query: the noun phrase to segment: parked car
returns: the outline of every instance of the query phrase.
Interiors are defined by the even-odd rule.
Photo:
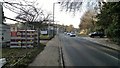
[[[68,32],[67,35],[68,35],[72,34]]]
[[[101,38],[105,36],[103,32],[93,32],[88,35],[93,38],[96,36],[99,36]]]
[[[70,33],[70,37],[76,37],[76,34],[74,33]]]
[[[67,33],[68,32],[64,32],[65,36]]]

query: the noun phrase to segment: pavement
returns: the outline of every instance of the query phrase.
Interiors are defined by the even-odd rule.
[[[110,39],[106,38],[96,38],[98,37],[94,38],[86,37],[82,37],[82,38],[90,41],[93,42],[100,44],[104,47],[105,47],[119,51],[120,51],[120,46],[115,44],[116,43],[114,43],[108,40]]]
[[[54,37],[56,38],[54,38],[47,43],[45,49],[39,54],[38,55],[33,62],[29,65],[30,67],[33,66],[60,66],[60,60],[59,47],[59,42],[57,36]]]
[[[40,40],[40,43],[45,44],[47,44],[49,40]]]

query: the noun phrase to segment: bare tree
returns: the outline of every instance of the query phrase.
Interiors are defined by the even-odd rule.
[[[4,5],[3,6],[13,12],[19,15],[16,16],[17,21],[18,19],[24,21],[25,21],[25,28],[26,26],[25,30],[26,44],[27,46],[27,28],[28,24],[30,24],[35,27],[37,25],[35,24],[40,25],[44,22],[42,21],[45,21],[45,19],[48,19],[50,15],[49,16],[49,13],[47,17],[45,17],[42,9],[41,8],[37,8],[38,3],[36,1],[38,0],[33,1],[19,0],[16,1],[16,0],[11,1],[13,0],[5,0],[7,1],[4,0]],[[36,28],[38,32],[38,47],[40,44],[39,45],[40,40],[40,26],[37,26]]]
[[[98,10],[101,5],[103,1],[104,0],[59,0],[61,3],[62,10],[66,9],[64,10],[72,12],[80,11],[80,12],[86,9],[82,8],[82,7],[86,7],[89,11],[89,9],[93,9],[97,11],[98,11]]]
[[[23,20],[24,21],[30,21],[28,22],[36,21],[40,21],[41,16],[40,18],[41,15],[42,17],[41,13],[42,15],[43,10],[40,9],[42,8],[39,8],[35,7],[39,4],[36,5],[36,1],[30,2],[24,1],[26,0],[18,1],[17,4],[15,0],[15,2],[13,2],[9,1],[11,2],[7,1],[4,0],[4,5],[3,6],[11,11],[16,12],[14,13],[18,14],[16,18],[19,19]]]
[[[60,0],[61,2],[62,9],[66,9],[66,11],[71,11],[76,12],[74,11],[79,10],[82,4],[83,3],[79,0],[78,1],[66,0]]]
[[[81,30],[84,29],[87,34],[87,30],[91,27],[94,27],[95,26],[95,22],[93,22],[93,20],[95,17],[94,18],[95,15],[94,14],[98,14],[100,11],[102,4],[103,0],[59,0],[61,3],[62,10],[64,10],[69,11],[74,13],[74,16],[76,11],[78,12],[82,12],[83,13],[82,17],[79,18],[81,18],[80,21],[81,19],[80,24],[79,26]],[[91,12],[92,9],[94,12],[94,13]]]

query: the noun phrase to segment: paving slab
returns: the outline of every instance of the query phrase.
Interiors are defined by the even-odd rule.
[[[60,66],[59,58],[60,60],[59,55],[59,41],[57,37],[55,35],[55,38],[54,38],[47,43],[45,49],[39,54],[38,55],[35,59],[29,66]]]

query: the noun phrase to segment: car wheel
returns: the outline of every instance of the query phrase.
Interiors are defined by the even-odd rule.
[[[103,38],[103,36],[100,36],[100,38]]]
[[[93,38],[94,38],[94,36],[90,36]]]

